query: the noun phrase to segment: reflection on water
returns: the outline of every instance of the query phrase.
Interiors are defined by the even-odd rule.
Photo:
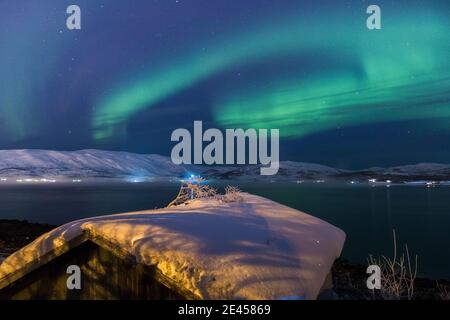
[[[365,262],[369,253],[392,255],[392,229],[396,230],[399,244],[407,242],[411,252],[419,254],[420,274],[450,278],[450,251],[447,247],[450,243],[450,186],[430,188],[407,186],[379,186],[332,184],[273,184],[241,183],[240,187],[245,191],[261,195],[321,218],[343,229],[348,235],[343,255],[351,260]],[[161,207],[170,202],[178,192],[178,184],[158,184],[144,183],[138,184],[55,186],[4,186],[0,187],[0,219],[26,219],[30,221],[60,224],[85,217]]]

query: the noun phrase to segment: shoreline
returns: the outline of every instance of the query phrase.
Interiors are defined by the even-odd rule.
[[[367,300],[380,299],[376,296],[373,296],[369,290],[365,287],[367,277],[365,265],[358,263],[351,262],[343,257],[337,259],[333,265],[332,270],[333,289],[322,297],[323,299],[342,300]],[[8,220],[0,219],[0,263],[9,255],[30,243],[43,234],[57,227],[57,226],[48,224],[32,223],[25,220]],[[437,288],[437,283],[446,288],[450,288],[450,281],[443,279],[417,278],[415,282],[415,299],[422,300],[441,300],[450,298],[443,296],[443,292]]]

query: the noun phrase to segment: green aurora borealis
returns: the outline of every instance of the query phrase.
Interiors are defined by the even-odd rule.
[[[224,0],[136,1],[124,7],[123,0],[78,0],[84,16],[82,31],[65,30],[66,4],[57,0],[30,0],[25,6],[8,0],[0,4],[0,148],[36,148],[66,150],[93,148],[149,153],[170,154],[170,132],[179,127],[189,128],[195,120],[202,120],[208,128],[280,128],[282,159],[316,162],[346,167],[401,164],[415,162],[450,162],[450,3],[444,0],[378,1],[382,14],[382,30],[367,30],[366,23],[368,2],[360,0],[347,1],[257,0],[235,1]],[[369,158],[366,154],[375,150],[380,156]]]
[[[252,88],[234,88],[225,92],[213,92],[215,102],[214,119],[224,127],[281,128],[281,135],[298,137],[332,128],[364,123],[433,118],[439,120],[450,116],[450,58],[450,25],[447,12],[436,9],[422,12],[417,8],[410,7],[409,12],[399,8],[387,12],[383,17],[384,28],[379,31],[369,31],[364,24],[365,13],[338,9],[332,12],[304,16],[290,14],[277,21],[264,22],[248,30],[225,37],[219,42],[206,44],[208,52],[199,50],[204,44],[196,44],[195,48],[187,48],[181,52],[182,58],[162,62],[161,67],[130,81],[113,94],[103,97],[93,118],[96,139],[111,137],[127,118],[145,108],[149,108],[168,96],[183,90],[230,66],[243,63],[261,62],[285,55],[317,55],[334,62],[332,66],[298,74],[283,76],[276,75],[268,84],[267,78],[252,84]]]

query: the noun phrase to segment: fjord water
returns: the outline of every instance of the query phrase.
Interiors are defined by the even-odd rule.
[[[393,256],[392,229],[396,229],[398,246],[401,250],[406,242],[411,253],[418,255],[419,275],[446,278],[450,280],[450,186],[430,188],[414,186],[371,187],[367,185],[330,184],[260,183],[240,183],[242,190],[263,196],[313,215],[335,225],[345,231],[347,235],[343,256],[351,260],[365,263],[369,254]],[[93,216],[157,208],[165,206],[177,195],[179,184],[133,183],[116,183],[114,184],[86,184],[25,186],[21,185],[0,185],[0,219],[25,219],[33,222],[61,224],[74,220]],[[225,185],[220,183],[219,188]]]
[[[370,253],[375,256],[384,255],[392,258],[394,249],[393,242],[393,230],[395,229],[397,241],[398,253],[405,252],[406,243],[412,256],[418,254],[418,275],[450,279],[450,186],[446,186],[431,188],[411,186],[380,186],[358,185],[354,186],[342,184],[329,185],[325,184],[313,184],[294,187],[285,185],[281,186],[249,186],[247,190],[272,199],[289,206],[311,214],[339,227],[346,232],[347,238],[342,256],[352,261],[366,263]]]

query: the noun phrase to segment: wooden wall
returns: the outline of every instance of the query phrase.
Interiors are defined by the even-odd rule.
[[[0,299],[108,299],[185,299],[186,297],[181,290],[172,289],[158,281],[158,273],[153,269],[119,257],[88,240],[87,241],[22,278],[0,291]],[[66,272],[68,265],[78,265],[81,269],[81,290],[68,290],[66,282],[69,276]]]

